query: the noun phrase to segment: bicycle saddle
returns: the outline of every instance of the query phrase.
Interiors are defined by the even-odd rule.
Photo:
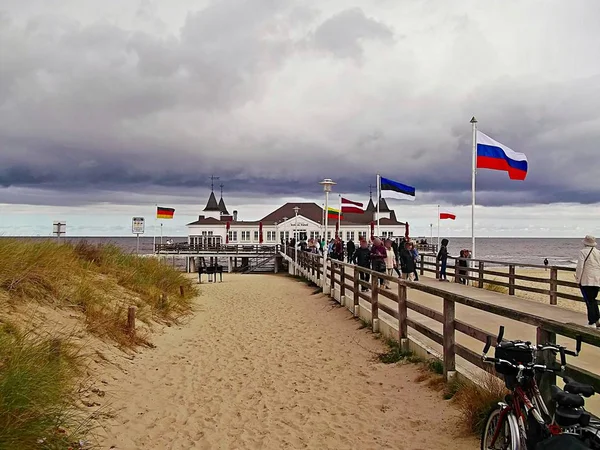
[[[565,384],[564,391],[573,394],[577,394],[581,395],[585,397],[590,397],[595,394],[595,390],[594,390],[593,386],[580,383],[568,377],[564,377]]]
[[[571,408],[578,408],[584,406],[584,398],[579,395],[565,392],[556,386],[554,384],[551,388],[551,396],[552,400],[556,402],[560,406]]]

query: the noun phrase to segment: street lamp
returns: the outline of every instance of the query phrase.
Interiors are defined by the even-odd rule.
[[[300,209],[297,205],[293,209],[295,214],[294,233],[294,275],[297,275],[297,254],[298,242],[297,236],[299,236],[299,234],[297,230],[297,227],[298,213]]]
[[[282,231],[279,233],[283,233],[282,242],[283,240],[284,250],[284,251],[287,256],[287,249],[288,249],[287,245],[287,241],[285,237],[285,233],[286,232]],[[282,224],[286,222],[288,218],[284,216],[281,221]]]
[[[327,178],[322,181],[318,183],[323,186],[323,190],[325,193],[325,198],[324,231],[325,246],[323,250],[323,265],[322,282],[323,294],[329,294],[329,287],[326,282],[327,264],[327,247],[328,217],[328,198],[331,191],[332,186],[337,184],[328,178]]]

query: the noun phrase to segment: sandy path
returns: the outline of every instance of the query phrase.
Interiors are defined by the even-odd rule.
[[[288,278],[269,275],[226,275],[224,283],[203,285],[197,314],[184,326],[171,329],[154,340],[158,348],[140,353],[124,373],[108,372],[101,375],[110,380],[107,399],[117,412],[101,442],[102,448],[158,450],[169,449],[393,449],[398,450],[439,448],[468,450],[479,448],[475,439],[457,437],[457,411],[436,392],[413,381],[419,373],[414,366],[385,365],[374,362],[372,352],[381,350],[383,345],[364,330],[358,330],[358,324],[345,309],[333,307],[329,300],[320,295],[311,296],[311,289]]]

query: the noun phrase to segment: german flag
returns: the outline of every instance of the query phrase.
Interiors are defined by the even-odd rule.
[[[174,208],[157,207],[157,218],[160,219],[173,219],[174,214],[175,210]]]

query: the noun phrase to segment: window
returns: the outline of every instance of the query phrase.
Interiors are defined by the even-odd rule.
[[[259,231],[254,231],[254,241],[258,242],[259,240]]]
[[[333,232],[329,231],[327,233],[327,240],[329,241],[331,239],[332,233]]]
[[[267,241],[271,242],[276,241],[276,232],[274,231],[267,231],[266,235],[267,237]]]
[[[383,231],[382,233],[382,237],[385,238],[387,238],[388,234],[386,231]]]
[[[250,241],[250,231],[242,231],[241,234],[241,241]]]
[[[229,237],[229,241],[232,242],[236,242],[237,240],[237,231],[229,231],[228,233]]]
[[[391,231],[389,232],[388,233],[388,237],[391,238],[393,237],[393,232]]]
[[[354,231],[350,231],[346,232],[346,239],[347,241],[354,240]]]
[[[202,233],[202,236],[206,236],[207,234],[207,232],[206,231],[202,231],[201,235]]]
[[[208,236],[213,236],[213,231],[208,231]]]
[[[361,238],[366,239],[367,237],[367,232],[361,231],[363,232],[358,232],[359,239]]]
[[[317,238],[318,234],[316,233],[318,232],[312,231],[310,233],[310,238],[313,239]]]

